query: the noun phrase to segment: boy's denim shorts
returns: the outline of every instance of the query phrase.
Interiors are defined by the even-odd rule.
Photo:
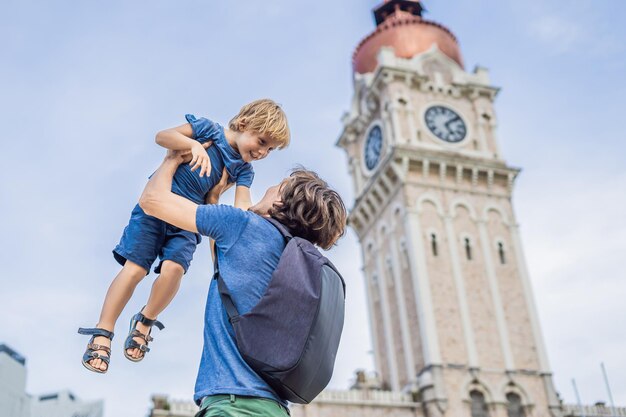
[[[153,272],[159,273],[164,260],[168,260],[178,263],[187,272],[197,245],[201,242],[201,235],[178,228],[145,213],[137,204],[132,212],[129,222],[124,231],[119,243],[113,251],[114,258],[123,266],[128,259],[149,271],[157,257],[161,260]]]

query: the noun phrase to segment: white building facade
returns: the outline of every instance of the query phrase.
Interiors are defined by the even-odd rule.
[[[67,390],[40,396],[31,396],[26,393],[26,360],[23,356],[4,344],[0,344],[0,417],[103,417],[104,401],[85,402],[80,400]]]
[[[103,417],[104,403],[102,400],[89,402],[81,401],[69,391],[66,390],[55,393],[34,397],[31,403],[31,412],[30,417]]]
[[[30,417],[30,398],[26,393],[26,377],[25,358],[4,344],[0,344],[0,417]]]

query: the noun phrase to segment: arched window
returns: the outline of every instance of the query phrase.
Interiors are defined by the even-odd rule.
[[[401,262],[401,266],[403,270],[407,268],[408,268],[409,264],[408,251],[406,243],[403,239],[400,243],[401,256],[400,257]]]
[[[470,392],[471,406],[471,417],[488,417],[489,415],[487,406],[484,395],[480,391],[474,390]]]
[[[431,240],[431,247],[433,256],[438,256],[438,251],[437,238],[435,234],[433,233],[432,232],[430,236]]]
[[[469,238],[465,237],[467,238],[464,238],[464,242],[466,257],[467,260],[471,260],[472,258],[472,253],[471,244]]]
[[[525,416],[523,407],[520,396],[514,393],[509,393],[506,395],[507,403],[507,417],[523,417]]]
[[[505,251],[504,250],[503,244],[502,242],[498,242],[498,252],[501,265],[506,263]]]

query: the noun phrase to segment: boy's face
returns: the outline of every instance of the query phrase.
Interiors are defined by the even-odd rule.
[[[277,147],[277,143],[272,139],[268,137],[252,131],[242,131],[236,141],[237,149],[242,158],[246,162],[251,162],[265,158],[269,153]]]

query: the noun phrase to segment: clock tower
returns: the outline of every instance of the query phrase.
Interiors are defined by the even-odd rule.
[[[426,416],[560,416],[560,405],[554,389],[511,200],[518,169],[508,165],[499,152],[494,104],[499,89],[490,84],[488,71],[481,67],[466,72],[457,39],[445,26],[422,18],[423,8],[419,1],[387,0],[373,11],[377,28],[360,42],[353,55],[354,93],[350,109],[342,118],[344,127],[337,144],[346,152],[356,198],[348,220],[360,240],[376,370],[385,389],[414,393]]]

